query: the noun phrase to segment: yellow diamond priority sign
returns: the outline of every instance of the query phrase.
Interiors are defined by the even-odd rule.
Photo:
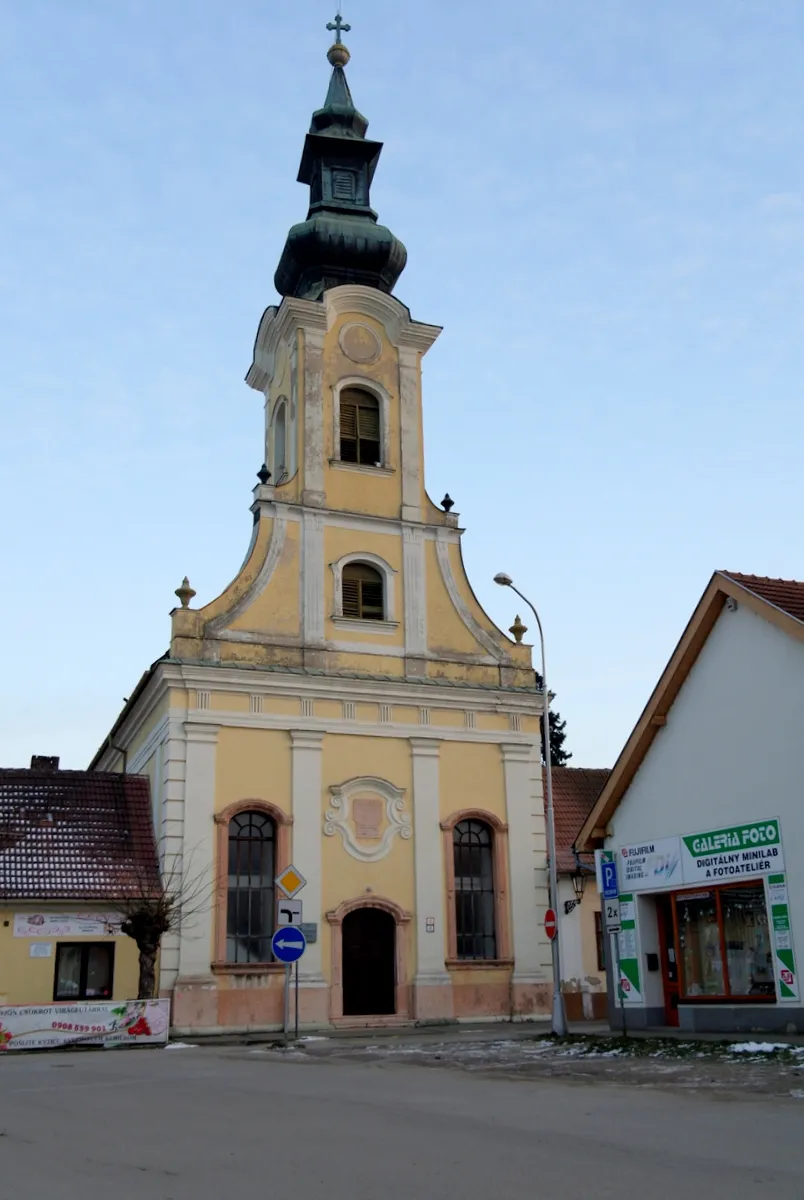
[[[306,884],[306,880],[301,874],[293,865],[289,865],[275,878],[275,883],[280,890],[290,899],[294,897],[303,889]]]

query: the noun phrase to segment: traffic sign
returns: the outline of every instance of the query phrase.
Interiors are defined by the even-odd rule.
[[[618,899],[603,899],[603,909],[605,920],[605,927],[608,934],[616,934],[620,932],[621,928],[620,907]]]
[[[278,961],[288,965],[298,960],[303,954],[306,948],[306,940],[301,930],[293,926],[285,926],[277,929],[272,938],[271,948],[274,956]]]
[[[306,884],[306,880],[301,874],[293,865],[289,865],[276,877],[275,882],[278,888],[290,899],[294,897],[303,889]]]
[[[301,926],[302,922],[302,901],[297,899],[287,899],[283,897],[279,897],[277,901],[277,911],[276,922],[277,926]]]
[[[605,900],[616,900],[619,894],[616,863],[612,858],[612,861],[601,861],[601,875],[603,887],[602,893]]]
[[[557,925],[556,914],[553,909],[548,909],[545,915],[544,924],[545,931],[548,937],[551,941],[555,938],[557,931]]]

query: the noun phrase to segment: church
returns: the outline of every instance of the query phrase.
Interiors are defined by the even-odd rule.
[[[422,419],[422,361],[441,329],[415,320],[394,292],[406,264],[406,249],[371,208],[370,190],[383,145],[367,137],[368,121],[355,107],[344,71],[349,57],[339,16],[328,58],[332,71],[324,106],[314,111],[297,179],[309,189],[308,217],[289,231],[274,277],[280,300],[261,315],[246,381],[265,404],[265,444],[251,506],[251,536],[239,574],[218,596],[199,607],[187,578],[176,592],[169,650],[145,672],[91,764],[91,769],[147,775],[164,871],[207,901],[162,941],[159,994],[170,997],[175,1031],[269,1030],[282,1024],[285,972],[270,950],[284,895],[275,880],[292,864],[302,887],[288,909],[308,936],[298,975],[298,1010],[301,1027],[548,1017],[552,986],[550,946],[542,926],[548,895],[540,742],[541,696],[518,620],[508,637],[482,611],[463,569],[460,521],[449,497],[435,505],[425,489]]]

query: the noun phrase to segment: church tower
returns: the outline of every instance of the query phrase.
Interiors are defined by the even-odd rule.
[[[277,920],[301,920],[310,937],[299,967],[301,1024],[308,1026],[546,1015],[550,1006],[550,949],[540,926],[548,895],[538,726],[542,707],[527,646],[504,635],[481,609],[464,572],[459,521],[448,495],[438,507],[426,493],[422,425],[422,361],[441,330],[415,320],[393,292],[406,264],[406,248],[372,210],[370,192],[383,145],[367,138],[368,122],[355,106],[344,71],[349,58],[337,17],[328,93],[306,135],[298,178],[310,191],[307,218],[290,230],[274,276],[281,299],[261,316],[246,383],[264,399],[265,455],[253,493],[251,539],[242,568],[218,597],[197,608],[187,579],[178,590],[169,652],[146,672],[92,765],[118,769],[125,749],[128,770],[148,774],[166,866],[210,891],[212,899],[161,951],[161,991],[173,996],[173,1025],[182,1030],[275,1028],[282,1020],[284,972],[269,948]],[[307,883],[283,914],[275,879],[291,862]]]

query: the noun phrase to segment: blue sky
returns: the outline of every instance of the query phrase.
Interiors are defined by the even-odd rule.
[[[425,365],[427,484],[435,499],[449,489],[467,529],[463,551],[476,593],[504,628],[519,607],[490,578],[505,569],[540,608],[547,635],[549,672],[577,765],[606,766],[616,757],[714,568],[802,578],[801,449],[804,432],[804,174],[801,70],[804,26],[800,0],[672,0],[502,0],[499,4],[349,0],[350,85],[384,150],[373,192],[374,207],[409,248],[409,264],[395,292],[417,319],[445,326]],[[250,492],[261,457],[263,409],[243,380],[260,314],[275,298],[272,277],[289,226],[305,215],[305,191],[295,180],[304,132],[326,92],[329,0],[174,0],[27,0],[0,10],[0,340],[3,470],[0,476],[3,656],[0,696],[0,764],[26,766],[31,752],[61,754],[63,766],[85,766],[144,668],[167,648],[173,591],[187,573],[204,603],[235,574],[248,541]]]

